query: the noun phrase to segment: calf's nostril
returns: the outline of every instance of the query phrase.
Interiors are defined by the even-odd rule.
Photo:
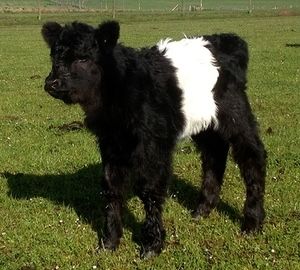
[[[59,85],[59,80],[55,79],[54,81],[50,82],[50,86],[52,89],[56,89]]]
[[[55,91],[60,87],[61,83],[59,79],[51,80],[50,81],[49,79],[45,81],[45,84],[44,89],[49,92],[51,92]]]

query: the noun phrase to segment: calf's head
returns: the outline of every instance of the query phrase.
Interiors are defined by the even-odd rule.
[[[43,25],[42,30],[42,35],[50,50],[50,55],[52,63],[52,69],[45,81],[44,89],[52,96],[61,100],[68,104],[73,104],[78,103],[82,105],[91,103],[97,95],[97,92],[101,91],[101,84],[103,77],[103,71],[102,62],[104,58],[112,52],[117,42],[119,35],[119,24],[114,21],[109,21],[101,24],[96,28],[82,23],[74,22],[68,25],[62,26],[55,22],[49,22]]]

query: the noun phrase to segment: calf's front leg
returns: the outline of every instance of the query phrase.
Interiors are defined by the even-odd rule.
[[[121,166],[117,166],[109,164],[104,165],[104,175],[102,183],[103,187],[103,192],[106,198],[105,210],[105,215],[104,236],[102,240],[103,248],[107,249],[114,250],[119,246],[121,236],[123,232],[122,225],[122,211],[124,199],[124,190],[125,182],[127,175],[127,168]]]
[[[166,156],[165,160],[152,159],[152,164],[148,163],[148,167],[143,170],[139,175],[139,190],[138,195],[143,202],[146,216],[142,227],[141,236],[142,245],[141,254],[141,258],[148,258],[158,254],[161,252],[164,246],[165,236],[165,230],[163,225],[162,216],[163,205],[164,203],[167,191],[167,185],[171,172],[171,161]]]

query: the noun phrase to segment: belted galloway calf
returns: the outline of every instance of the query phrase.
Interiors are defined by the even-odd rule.
[[[238,165],[246,186],[246,196],[242,231],[249,232],[261,229],[265,214],[263,205],[265,185],[266,163],[266,154],[258,132],[257,124],[250,107],[246,93],[246,77],[248,61],[247,43],[235,34],[221,34],[187,37],[177,41],[169,39],[162,40],[153,46],[139,49],[131,48],[118,43],[119,33],[119,24],[115,21],[105,21],[96,28],[86,24],[75,22],[62,26],[55,22],[47,22],[42,29],[42,34],[51,51],[52,69],[45,81],[45,90],[52,96],[68,104],[79,104],[85,113],[85,125],[95,135],[100,150],[103,167],[102,186],[106,199],[103,245],[108,249],[116,249],[122,235],[122,224],[121,211],[129,178],[134,179],[135,191],[143,203],[146,215],[141,234],[142,246],[141,253],[144,258],[160,253],[164,244],[165,232],[162,220],[162,209],[166,196],[168,181],[172,173],[172,153],[177,142],[182,138],[189,137],[193,140],[201,154],[202,160],[203,180],[197,207],[194,212],[194,216],[207,216],[218,203],[228,152],[231,146],[234,159]]]

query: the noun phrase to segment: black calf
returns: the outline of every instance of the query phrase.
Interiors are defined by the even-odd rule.
[[[85,124],[96,136],[99,146],[104,170],[103,177],[103,190],[107,200],[105,234],[103,242],[105,248],[114,249],[118,247],[122,233],[122,209],[128,178],[132,177],[136,179],[135,190],[144,204],[146,217],[142,230],[143,257],[162,252],[165,235],[162,219],[162,209],[166,194],[168,181],[171,175],[172,153],[176,143],[180,138],[191,137],[202,154],[203,181],[198,206],[193,215],[207,216],[218,203],[229,147],[232,146],[234,158],[239,166],[246,185],[246,200],[244,210],[245,219],[242,228],[246,232],[261,229],[264,217],[263,201],[265,181],[265,151],[257,131],[256,124],[246,94],[246,75],[248,60],[248,52],[246,43],[236,35],[226,34],[189,38],[185,38],[179,41],[163,40],[151,48],[133,49],[117,43],[119,35],[119,24],[115,21],[102,23],[97,29],[77,22],[64,26],[54,23],[46,23],[42,30],[43,37],[51,49],[52,69],[45,82],[45,90],[51,95],[69,104],[79,103],[86,114]]]

